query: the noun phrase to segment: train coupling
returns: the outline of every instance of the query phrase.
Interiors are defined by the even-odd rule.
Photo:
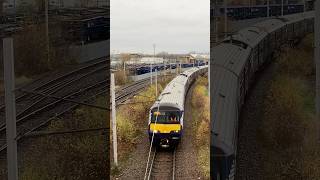
[[[164,148],[169,148],[170,146],[169,139],[161,139],[160,144],[161,147]]]

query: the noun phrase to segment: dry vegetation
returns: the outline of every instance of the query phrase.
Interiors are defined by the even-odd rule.
[[[268,95],[265,101],[264,122],[261,128],[261,143],[265,148],[266,162],[264,162],[268,177],[272,179],[320,179],[320,147],[317,141],[318,134],[315,115],[314,92],[315,86],[314,82],[315,78],[315,73],[313,59],[312,36],[307,36],[299,46],[292,49],[286,49],[276,63],[276,67],[278,72],[268,90]]]
[[[195,87],[192,94],[192,111],[194,123],[193,125],[194,129],[193,130],[196,137],[196,142],[198,162],[203,175],[207,178],[211,177],[210,176],[210,164],[209,160],[210,152],[210,125],[210,106],[208,92],[208,79],[204,77],[199,77],[195,83]]]
[[[48,61],[47,42],[45,36],[45,28],[44,24],[35,24],[31,25],[25,25],[23,31],[19,33],[14,36],[15,60],[15,68],[18,75],[32,76],[33,75],[40,74],[67,64],[74,63],[76,58],[77,57],[72,57],[68,50],[67,45],[58,48],[54,46],[50,42],[50,50],[49,59]]]
[[[39,137],[32,139],[32,143],[27,151],[22,154],[22,167],[19,178],[23,180],[33,180],[41,179],[45,180],[54,179],[108,179],[107,173],[109,168],[108,135],[108,132],[96,131],[91,132],[72,134],[65,134],[45,136]],[[82,107],[79,108],[68,118],[57,119],[51,123],[47,129],[49,131],[61,131],[73,129],[82,129],[106,127],[108,125],[107,120],[107,111],[99,110],[92,108]],[[105,98],[100,98],[97,103],[100,105],[104,105],[106,100]]]
[[[117,70],[115,73],[115,81],[116,85],[122,85],[132,82],[132,81],[128,76],[127,70],[126,72],[123,70]]]

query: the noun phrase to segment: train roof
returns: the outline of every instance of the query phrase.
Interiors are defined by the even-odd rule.
[[[316,17],[315,16],[315,11],[308,11],[303,14],[303,15],[305,19],[308,19]]]
[[[283,19],[284,19],[288,22],[285,23],[290,24],[296,22],[298,22],[304,19],[304,17],[302,13],[298,13],[296,14],[292,14],[284,16]]]
[[[273,18],[271,19],[270,19],[257,23],[251,27],[257,27],[262,29],[269,33],[273,32],[277,30],[286,24],[281,19],[277,18]]]
[[[209,66],[204,66],[202,67],[197,67],[191,68],[185,71],[177,76],[167,85],[151,108],[152,109],[159,107],[157,106],[162,106],[167,108],[170,107],[184,111],[184,107],[185,93],[186,89],[185,88],[185,83],[186,85],[188,79],[192,74],[201,69],[208,67]]]
[[[224,40],[224,42],[229,41],[232,39],[241,41],[247,44],[251,47],[255,47],[267,34],[267,32],[265,32],[263,28],[256,27],[252,26],[245,28],[239,31],[234,35],[231,37],[230,36]]]
[[[212,48],[212,65],[223,67],[237,76],[240,74],[243,68],[247,58],[249,57],[251,48],[247,47],[246,49],[235,45],[230,43],[222,43]]]
[[[229,71],[222,67],[211,65],[211,78],[210,80],[213,85],[211,86],[213,94],[211,96],[211,120],[212,118],[211,129],[211,145],[217,148],[221,149],[221,151],[228,154],[234,152],[236,141],[235,137],[236,133],[238,117],[238,110],[237,103],[238,105],[237,88],[237,77],[235,76]]]
[[[187,81],[187,77],[183,75],[180,74],[171,81],[165,88],[160,95],[157,100],[151,108],[152,109],[157,108],[159,104],[159,106],[163,106],[175,108],[181,110],[179,111],[183,111],[184,109],[184,101],[185,89],[185,85]]]

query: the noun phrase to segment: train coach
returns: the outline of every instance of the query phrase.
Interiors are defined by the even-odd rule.
[[[149,125],[148,131],[149,135],[149,139],[152,144],[159,145],[162,147],[172,147],[177,144],[180,140],[182,135],[183,130],[184,110],[185,97],[191,85],[195,81],[196,77],[206,72],[209,66],[203,66],[201,67],[195,67],[185,71],[173,79],[165,88],[160,95],[157,100],[150,109],[148,126]]]
[[[274,55],[284,44],[291,43],[293,40],[300,39],[308,33],[313,32],[314,20],[314,12],[304,13],[272,18],[241,30],[234,35],[227,38],[212,49],[211,58],[210,71],[211,97],[211,149],[210,154],[211,168],[211,177],[216,180],[227,180],[235,178],[236,168],[237,142],[239,115],[247,94],[255,77],[256,73],[262,69],[266,63],[270,62]]]

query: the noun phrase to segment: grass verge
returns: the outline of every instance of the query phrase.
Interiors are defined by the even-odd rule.
[[[284,53],[277,59],[276,64],[277,71],[269,88],[264,104],[264,120],[261,129],[261,144],[264,148],[267,161],[264,162],[266,173],[270,179],[320,179],[320,169],[315,167],[320,167],[320,147],[317,141],[318,132],[317,131],[317,125],[315,115],[315,105],[314,101],[315,95],[315,72],[313,60],[312,35],[309,35],[301,43],[301,44],[293,49],[285,49]]]
[[[210,138],[209,133],[210,135],[210,115],[209,108],[210,106],[208,92],[208,79],[200,76],[195,83],[195,87],[192,94],[192,104],[191,102],[192,110],[192,114],[194,122],[193,127],[194,134],[196,134],[196,141],[195,141],[197,149],[198,165],[200,167],[201,173],[205,179],[209,179],[210,175]]]
[[[109,159],[109,149],[107,148],[108,140],[108,132],[94,131],[95,132],[79,133],[52,135],[36,137],[33,139],[27,139],[28,142],[32,142],[29,146],[28,151],[22,153],[22,167],[20,171],[19,179],[26,180],[33,180],[41,179],[45,180],[54,179],[108,179]],[[76,111],[69,116],[62,118],[58,118],[51,122],[46,131],[62,131],[74,129],[83,129],[107,127],[107,115],[106,111],[85,107],[79,107]],[[106,98],[99,98],[96,103],[100,105],[105,105]]]

